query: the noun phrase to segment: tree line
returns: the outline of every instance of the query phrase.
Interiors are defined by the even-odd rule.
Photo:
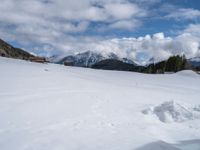
[[[186,69],[190,68],[189,67],[189,66],[187,62],[187,60],[185,56],[186,55],[179,56],[181,55],[176,55],[178,56],[171,56],[168,60],[159,62],[155,64],[151,64],[143,69],[142,72],[147,73],[154,73],[152,74],[159,73],[172,72],[176,72]]]

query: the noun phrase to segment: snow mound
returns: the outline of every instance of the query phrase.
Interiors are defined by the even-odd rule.
[[[184,71],[180,71],[176,73],[176,74],[184,76],[197,76],[199,75],[195,72],[191,70],[182,70]]]
[[[200,105],[196,106],[191,106],[188,104],[180,104],[173,101],[168,101],[170,102],[165,102],[162,104],[157,106],[151,107],[148,108],[142,111],[143,114],[150,115],[154,115],[161,121],[165,123],[176,122],[182,122],[195,119],[199,119],[200,117]]]

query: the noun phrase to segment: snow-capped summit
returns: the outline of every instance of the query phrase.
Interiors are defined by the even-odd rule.
[[[98,53],[97,53],[90,51],[85,51],[87,52],[79,53],[74,55],[70,55],[65,57],[59,61],[58,62],[58,63],[63,64],[65,62],[72,62],[74,66],[87,67],[89,67],[97,62],[101,61],[101,60],[105,59],[105,57]]]

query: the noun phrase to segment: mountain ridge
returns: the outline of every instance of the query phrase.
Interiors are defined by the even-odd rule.
[[[35,56],[19,48],[14,47],[6,42],[4,40],[0,39],[0,56],[5,57],[13,58],[18,59],[28,60],[32,57],[36,57]]]
[[[2,57],[6,57],[16,59],[26,60],[29,61],[41,63],[45,63],[48,62],[46,58],[44,57],[36,56],[22,49],[18,48],[15,47],[1,39],[0,40],[0,56]]]

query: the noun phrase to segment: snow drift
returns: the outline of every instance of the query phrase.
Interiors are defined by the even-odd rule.
[[[170,122],[181,122],[195,119],[199,119],[200,117],[200,105],[194,106],[193,107],[188,104],[183,104],[177,103],[173,101],[168,101],[170,102],[165,102],[162,104],[154,107],[150,107],[147,109],[143,110],[143,113],[146,114],[150,115],[154,115],[158,117],[160,121],[167,123]]]

